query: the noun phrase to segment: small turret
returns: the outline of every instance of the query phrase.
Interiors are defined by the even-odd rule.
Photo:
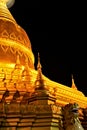
[[[30,80],[30,71],[28,63],[28,58],[26,56],[25,63],[25,67],[22,73],[22,80],[26,82],[29,82]]]
[[[17,55],[17,58],[16,63],[14,69],[11,74],[11,79],[14,83],[19,81],[20,79],[21,81],[21,75],[22,67],[20,63],[19,55]]]
[[[37,71],[37,78],[35,82],[35,85],[36,89],[45,89],[45,81],[43,79],[42,72],[41,68],[42,68],[40,61],[40,56],[38,52],[38,58]]]
[[[77,90],[77,88],[74,81],[73,74],[72,76],[72,84],[71,88],[73,88]]]

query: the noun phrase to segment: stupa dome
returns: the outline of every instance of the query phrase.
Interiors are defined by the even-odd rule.
[[[16,58],[18,54],[20,58],[21,65],[24,65],[25,63],[25,59],[28,58],[29,67],[32,68],[34,68],[34,56],[32,50],[30,41],[28,36],[25,30],[20,26],[19,26],[11,14],[6,5],[6,1],[8,0],[0,0],[0,66],[6,65],[6,64],[10,65],[15,63],[16,62]]]

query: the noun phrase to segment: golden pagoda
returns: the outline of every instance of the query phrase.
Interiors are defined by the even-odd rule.
[[[86,109],[87,105],[87,98],[82,92],[78,90],[74,82],[74,79],[72,75],[72,83],[71,87],[67,86],[64,85],[51,80],[43,74],[41,69],[42,67],[40,61],[40,57],[38,53],[38,60],[37,71],[34,66],[35,59],[34,54],[33,54],[30,40],[24,29],[17,23],[9,10],[7,6],[7,2],[10,0],[0,0],[0,129],[3,130],[45,130],[43,129],[50,130],[54,130],[52,129],[58,130],[58,119],[61,118],[61,110],[60,112],[61,107],[69,103],[78,103],[78,104],[82,109]]]

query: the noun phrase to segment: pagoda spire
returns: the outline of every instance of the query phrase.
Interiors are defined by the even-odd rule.
[[[15,69],[20,69],[21,67],[20,59],[18,53],[17,55],[16,64],[15,65]]]
[[[37,65],[38,77],[36,78],[41,79],[42,77],[42,67],[40,61],[40,55],[38,51],[38,64]]]
[[[25,69],[29,70],[28,59],[28,57],[26,57],[25,62]]]
[[[28,63],[28,58],[26,56],[25,63],[25,67],[23,71],[22,72],[22,80],[27,82],[27,80],[29,84],[30,78],[30,71]]]
[[[13,79],[13,81],[18,80],[18,82],[20,78],[21,80],[20,76],[21,78],[21,73],[22,67],[20,61],[18,53],[17,56],[16,63],[12,72],[11,71],[11,76],[10,83]]]
[[[14,22],[16,22],[9,10],[7,6],[7,3],[11,0],[0,0],[0,18],[5,18],[10,20]]]
[[[20,61],[18,53],[17,56],[16,64],[20,64]]]
[[[72,84],[71,88],[77,89],[77,88],[74,81],[73,74],[72,77]]]
[[[38,52],[38,58],[37,71],[37,77],[35,83],[36,89],[44,89],[45,87],[45,83],[42,76],[42,67],[40,61],[40,56]]]

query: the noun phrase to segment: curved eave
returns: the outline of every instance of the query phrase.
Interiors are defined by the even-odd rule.
[[[72,103],[77,102],[79,105],[80,106],[83,108],[86,108],[87,106],[87,98],[81,91],[73,89],[73,88],[67,86],[56,82],[51,80],[44,75],[43,76],[43,77],[45,81],[47,89],[51,92],[53,93],[51,94],[55,94],[56,100],[58,104],[58,102],[61,103],[63,105],[68,103]],[[32,84],[34,84],[36,79],[37,73],[37,71],[36,70],[32,70],[31,68],[31,72],[33,76],[32,80]],[[54,92],[54,89],[56,89],[56,92]]]

